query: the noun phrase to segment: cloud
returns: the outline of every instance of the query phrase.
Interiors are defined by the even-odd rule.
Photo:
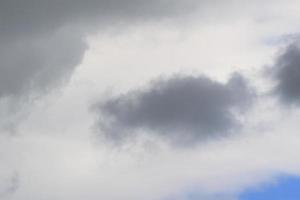
[[[175,76],[168,79],[160,79],[153,81],[149,87],[129,92],[106,100],[97,104],[94,108],[99,117],[97,122],[99,127],[107,139],[114,142],[119,142],[136,137],[137,133],[142,131],[151,132],[157,136],[161,137],[168,140],[172,143],[180,145],[191,145],[210,138],[227,135],[230,131],[238,125],[239,121],[233,111],[241,111],[249,105],[253,96],[253,92],[249,87],[245,79],[240,74],[234,74],[226,84],[221,83],[204,76],[192,77],[194,76]]]
[[[300,87],[299,89],[300,81],[300,47],[299,40],[295,42],[286,47],[273,66],[272,71],[273,76],[277,82],[275,88],[275,92],[279,97],[282,102],[286,104],[300,104]]]
[[[11,1],[5,0],[0,2],[0,98],[4,96],[20,95],[27,94],[33,91],[41,91],[49,88],[65,79],[71,75],[75,68],[81,61],[87,46],[85,40],[87,35],[92,32],[102,28],[119,24],[133,24],[139,21],[154,20],[160,20],[164,18],[180,16],[182,14],[188,14],[193,7],[195,1],[191,0],[187,1],[176,1],[176,3],[166,0],[145,1],[131,0],[122,1],[116,0],[90,0],[86,1],[72,0],[53,1],[51,0],[39,1],[35,0],[17,1]]]

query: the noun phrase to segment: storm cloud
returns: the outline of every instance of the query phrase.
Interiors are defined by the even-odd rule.
[[[85,41],[87,35],[107,26],[111,27],[118,24],[129,25],[139,22],[160,20],[164,18],[175,17],[189,13],[193,7],[195,1],[179,1],[161,0],[149,1],[127,0],[123,1],[117,0],[90,0],[86,1],[72,0],[62,0],[58,1],[48,0],[29,0],[23,1],[5,0],[0,2],[0,98],[4,96],[13,96],[23,94],[27,94],[33,91],[41,91],[47,89],[68,78],[81,61],[87,46]]]
[[[239,125],[239,121],[236,115],[237,112],[243,111],[250,105],[254,94],[253,90],[249,87],[246,80],[240,74],[234,74],[226,84],[215,81],[205,76],[175,76],[168,79],[159,79],[152,82],[148,87],[138,90],[128,92],[128,93],[113,97],[94,106],[95,110],[98,115],[98,125],[107,140],[119,143],[135,138],[140,133],[144,131],[149,132],[170,142],[177,145],[187,145],[194,144],[207,139],[226,135]]]
[[[273,72],[272,73],[276,82],[275,92],[279,97],[282,102],[286,104],[299,104],[300,102],[300,50],[299,41],[293,43],[286,47],[275,63],[274,67],[272,68]]]

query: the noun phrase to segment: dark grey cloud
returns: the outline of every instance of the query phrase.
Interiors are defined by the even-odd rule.
[[[299,42],[294,42],[285,48],[271,69],[271,72],[276,81],[275,92],[279,97],[282,102],[290,105],[293,104],[300,104],[300,46]]]
[[[183,14],[189,14],[193,6],[196,1],[192,0],[185,1],[181,0],[175,2],[170,0],[156,0],[152,1],[140,0],[89,0],[85,1],[79,0],[26,0],[22,1],[12,0],[2,0],[0,3],[0,97],[23,94],[33,91],[40,91],[53,86],[65,79],[72,73],[74,69],[80,62],[84,54],[86,48],[85,39],[86,35],[93,31],[106,27],[111,27],[118,24],[128,25],[149,20],[157,21],[166,18],[179,16]]]
[[[168,79],[159,79],[153,82],[146,88],[129,92],[116,97],[112,97],[95,105],[94,108],[98,116],[97,124],[106,139],[117,143],[136,138],[138,134],[144,131],[149,132],[172,143],[180,145],[187,145],[194,144],[213,137],[224,136],[231,132],[235,128],[239,125],[239,121],[235,113],[242,111],[249,106],[254,94],[243,77],[236,73],[226,84],[221,83],[204,76],[195,77],[191,76],[175,76]]]
[[[86,46],[79,36],[72,34],[70,34],[66,31],[57,31],[57,32],[46,36],[48,37],[38,37],[17,41],[11,41],[4,44],[0,48],[0,97],[7,96],[18,95],[23,94],[32,90],[42,89],[46,89],[59,81],[62,81],[65,76],[70,74],[75,66],[81,61]]]

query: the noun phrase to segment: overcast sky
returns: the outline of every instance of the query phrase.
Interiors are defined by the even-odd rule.
[[[299,128],[300,106],[300,1],[294,0],[151,0],[0,0],[0,199],[7,200],[240,200],[249,200],[248,192],[278,184],[280,189],[281,177],[292,177],[292,181],[282,185],[286,188],[300,187],[298,180],[300,173],[300,139]],[[299,199],[294,192],[290,200]],[[255,200],[255,194],[251,194],[251,200]]]

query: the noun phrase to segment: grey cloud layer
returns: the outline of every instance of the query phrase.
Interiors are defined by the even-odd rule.
[[[139,131],[147,131],[168,140],[172,143],[182,145],[189,145],[213,137],[226,135],[235,127],[239,124],[238,120],[232,112],[246,108],[250,103],[253,96],[253,91],[248,87],[247,83],[242,76],[236,74],[225,84],[220,83],[203,76],[196,77],[188,76],[176,76],[169,79],[160,79],[154,82],[147,88],[130,92],[116,97],[111,98],[95,106],[96,112],[100,115],[98,123],[106,138],[114,142],[121,142],[125,140],[134,138]]]
[[[85,1],[77,0],[27,0],[23,1],[11,0],[2,0],[0,6],[0,97],[27,93],[31,91],[47,89],[71,74],[77,64],[79,64],[86,49],[85,40],[85,36],[89,31],[96,30],[101,26],[122,23],[134,23],[140,20],[154,20],[161,19],[165,17],[174,17],[181,14],[187,14],[193,6],[193,0],[185,1],[156,0],[152,1],[128,0],[89,0]]]
[[[10,33],[12,32],[16,34],[19,32],[23,33],[42,32],[45,30],[52,30],[63,25],[71,23],[83,22],[87,23],[90,20],[102,22],[116,20],[121,21],[131,19],[129,20],[146,19],[159,19],[162,17],[166,17],[189,12],[189,11],[197,1],[193,0],[180,0],[175,2],[171,0],[156,0],[152,1],[140,0],[88,0],[84,1],[80,0],[44,0],[40,1],[36,0],[27,0],[23,1],[11,0],[5,0],[0,2],[1,18],[1,25],[6,28],[1,30],[1,33]]]
[[[278,59],[273,68],[272,67],[274,77],[277,82],[277,84],[275,88],[275,91],[279,96],[282,101],[283,102],[289,104],[295,104],[293,103],[299,104],[300,102],[300,46],[299,42],[295,42],[295,43],[290,44],[284,51]]]

